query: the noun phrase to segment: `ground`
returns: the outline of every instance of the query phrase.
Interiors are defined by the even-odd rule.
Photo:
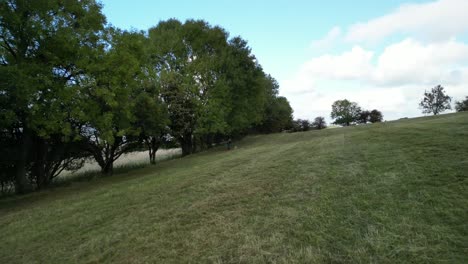
[[[221,148],[104,178],[95,179],[20,197],[11,197],[0,200],[0,263],[287,263],[371,263],[467,263],[468,256],[468,112],[344,128],[298,133],[251,136],[234,144],[238,147],[230,151]]]

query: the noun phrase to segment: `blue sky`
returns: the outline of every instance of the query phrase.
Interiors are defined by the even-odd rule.
[[[251,0],[231,1],[159,1],[141,0],[127,1],[102,1],[108,22],[121,28],[146,30],[162,20],[176,18],[183,21],[190,18],[203,19],[214,25],[220,25],[234,36],[239,35],[246,39],[265,70],[281,83],[280,93],[289,99],[297,117],[310,119],[318,115],[329,116],[331,102],[349,96],[365,108],[382,108],[386,119],[394,119],[404,116],[417,116],[421,112],[417,107],[417,98],[424,90],[436,85],[437,80],[446,81],[446,87],[457,100],[464,94],[468,95],[468,89],[461,88],[465,83],[468,63],[464,58],[456,59],[458,53],[464,53],[468,30],[468,22],[460,10],[468,10],[467,0],[413,1],[392,0],[380,1],[282,1]],[[431,70],[434,76],[427,76],[424,72],[419,79],[407,75],[418,73],[418,66],[407,67],[407,74],[398,69],[400,63],[404,65],[417,61],[430,63],[426,57],[432,52],[449,48],[452,50],[435,61],[444,61],[444,66]],[[456,20],[457,24],[450,24],[447,19]],[[415,61],[410,58],[412,54],[417,54]],[[424,71],[422,65],[419,70]]]

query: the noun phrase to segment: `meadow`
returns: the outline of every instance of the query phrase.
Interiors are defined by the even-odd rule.
[[[157,165],[121,172],[112,176],[71,183],[65,186],[26,195],[7,197],[0,200],[0,263],[325,263],[467,263],[468,257],[468,112],[349,127],[305,132],[250,136],[236,143],[236,148],[229,151],[222,147],[181,158],[161,162]]]

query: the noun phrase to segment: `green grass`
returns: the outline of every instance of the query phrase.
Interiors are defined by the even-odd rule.
[[[218,149],[184,158],[164,162],[155,167],[147,167],[92,181],[73,183],[69,186],[20,197],[12,197],[0,200],[0,263],[288,263],[468,263],[468,112],[355,127],[300,133],[249,137],[238,143],[235,150]]]

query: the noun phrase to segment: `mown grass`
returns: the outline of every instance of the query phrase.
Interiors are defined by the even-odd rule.
[[[362,126],[301,133],[249,137],[237,144],[237,150],[227,151],[221,148],[184,158],[164,162],[155,167],[147,167],[104,178],[20,197],[0,200],[0,263],[286,263],[466,263],[468,259],[468,112]]]

